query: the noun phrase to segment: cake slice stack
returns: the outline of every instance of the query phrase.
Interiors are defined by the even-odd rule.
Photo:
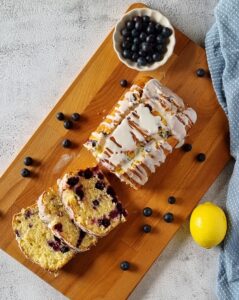
[[[120,223],[125,221],[126,213],[116,195],[113,189],[99,167],[96,167],[65,174],[62,179],[58,179],[58,189],[57,193],[52,187],[42,194],[34,205],[28,208],[24,209],[19,213],[14,215],[12,224],[16,237],[18,243],[25,256],[45,269],[55,273],[67,263],[76,253],[86,251],[96,244],[98,238],[105,236]]]

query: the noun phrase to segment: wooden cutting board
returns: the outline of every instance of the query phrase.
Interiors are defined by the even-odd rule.
[[[57,278],[42,269],[25,258],[18,248],[11,226],[11,220],[14,213],[34,202],[44,189],[54,184],[57,178],[68,169],[82,168],[95,163],[93,157],[82,147],[83,143],[123,93],[124,89],[119,85],[119,81],[124,78],[131,82],[141,74],[124,66],[117,58],[112,46],[112,31],[85,67],[10,166],[0,180],[0,224],[1,232],[0,247],[24,265],[71,299],[125,299],[132,291],[165,247],[192,210],[220,173],[229,159],[228,138],[228,127],[226,118],[216,99],[209,77],[199,78],[195,75],[195,70],[200,67],[208,69],[205,51],[176,29],[176,47],[174,53],[166,65],[155,71],[147,74],[157,78],[183,98],[187,103],[197,111],[198,121],[191,131],[187,141],[193,145],[193,151],[186,153],[179,149],[169,156],[166,162],[140,191],[135,191],[118,181],[114,176],[109,176],[112,183],[129,212],[128,222],[124,223],[103,239],[91,251],[78,255],[65,267]],[[82,114],[82,119],[73,130],[67,131],[54,115],[60,111],[68,115],[76,111]],[[33,174],[31,178],[21,178],[20,171],[23,167],[23,158],[29,154],[37,162],[30,168]],[[169,225],[162,220],[163,214],[170,211],[175,215],[175,221]],[[123,260],[131,261],[132,267],[130,271],[124,272],[120,270],[119,263]],[[61,145],[62,140],[66,137],[75,142],[73,149],[64,149]],[[146,219],[142,214],[142,209],[146,206],[150,206],[154,212],[152,217]],[[142,233],[141,226],[147,222],[154,228],[150,234]],[[206,153],[207,159],[202,163],[196,162],[195,157],[200,151]],[[173,194],[177,200],[175,205],[167,204],[167,197]],[[142,4],[134,4],[129,9],[145,6]]]

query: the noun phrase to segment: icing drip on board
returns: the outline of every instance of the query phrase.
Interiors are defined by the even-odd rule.
[[[135,85],[131,87],[130,91],[126,93],[123,99],[118,102],[114,109],[112,114],[108,115],[100,126],[104,125],[110,132],[106,135],[94,131],[91,136],[95,137],[99,147],[92,148],[92,144],[88,143],[85,146],[90,149],[96,157],[98,161],[121,178],[126,176],[135,183],[142,185],[147,182],[149,173],[155,172],[156,166],[160,166],[166,160],[166,152],[172,152],[172,146],[167,142],[170,136],[177,141],[177,147],[182,145],[187,134],[188,129],[196,122],[197,116],[195,111],[191,108],[186,108],[182,99],[155,79],[150,79],[145,85],[143,89]],[[143,93],[140,97],[140,91]]]

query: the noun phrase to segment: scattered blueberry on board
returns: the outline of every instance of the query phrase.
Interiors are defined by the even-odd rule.
[[[145,207],[143,210],[143,215],[146,217],[150,217],[152,215],[153,211],[150,207]]]
[[[62,146],[65,148],[70,148],[72,144],[70,140],[69,139],[65,139],[64,141],[63,139]]]
[[[64,127],[67,129],[71,129],[73,126],[73,124],[71,120],[68,120],[64,121]]]
[[[58,112],[56,115],[56,117],[59,121],[63,121],[65,118],[64,114],[62,112]]]
[[[204,162],[206,159],[206,155],[203,153],[199,153],[196,157],[197,161],[200,162]]]
[[[122,261],[120,264],[120,268],[124,271],[131,269],[130,268],[130,263],[127,261]]]
[[[168,203],[171,204],[175,204],[176,202],[176,198],[174,196],[170,196],[169,198],[168,196]]]
[[[74,113],[71,115],[71,119],[74,121],[79,121],[80,119],[80,114],[78,113]]]
[[[164,55],[167,51],[167,46],[169,39],[173,32],[171,28],[165,27],[160,24],[155,22],[148,16],[136,16],[129,20],[125,23],[125,27],[121,30],[121,34],[123,38],[121,45],[122,53],[123,57],[132,61],[137,62],[137,66],[145,66],[161,60],[163,59]]]
[[[23,168],[21,171],[21,176],[24,177],[30,177],[31,173],[30,170],[26,169],[28,168]]]
[[[174,221],[174,215],[171,213],[170,212],[166,213],[163,217],[164,221],[168,223],[170,223]]]
[[[127,80],[123,79],[120,81],[121,88],[122,87],[127,87],[128,83]]]
[[[206,73],[206,71],[204,69],[200,68],[196,70],[196,75],[199,77],[204,77]]]
[[[143,224],[143,229],[144,233],[150,233],[152,228],[151,225],[147,224],[145,224],[144,226]]]
[[[182,146],[182,150],[186,152],[190,152],[192,149],[192,145],[187,143]]]
[[[28,156],[24,158],[24,165],[28,166],[32,165],[33,161],[33,159],[29,156]]]

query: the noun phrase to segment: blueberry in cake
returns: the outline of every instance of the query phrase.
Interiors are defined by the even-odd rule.
[[[53,272],[57,272],[61,268],[75,255],[75,251],[74,251],[60,239],[54,235],[50,229],[43,223],[39,217],[37,204],[36,204],[24,209],[22,209],[20,213],[14,215],[12,223],[13,229],[16,235],[16,239],[22,251],[28,259],[39,265],[46,270]]]
[[[162,84],[156,79],[146,76],[134,82],[136,83],[125,93],[123,97],[114,107],[111,112],[91,135],[85,145],[86,148],[90,150],[100,164],[136,189],[146,183],[150,174],[155,172],[156,167],[161,165],[165,160],[167,155],[176,147],[182,146],[189,130],[196,121],[197,117],[196,112],[191,108],[186,107],[182,99]]]
[[[97,166],[93,168],[89,168],[75,172],[65,174],[63,178],[58,180],[58,186],[62,201],[71,218],[80,228],[90,234],[101,237],[106,235],[120,223],[125,221],[127,213],[118,199],[113,189],[104,175]]]
[[[40,196],[37,202],[39,211],[39,216],[42,221],[47,224],[48,228],[52,231],[53,234],[64,241],[68,245],[76,251],[81,252],[89,250],[91,246],[96,245],[97,239],[95,236],[87,234],[87,233],[76,226],[69,216],[61,201],[59,194],[50,188]]]

